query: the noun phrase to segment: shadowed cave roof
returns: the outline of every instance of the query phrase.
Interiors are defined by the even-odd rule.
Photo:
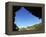
[[[26,6],[27,7],[23,7],[32,13],[32,15],[33,15],[39,18],[42,18],[42,8],[40,7],[34,7],[28,6],[30,7]],[[21,8],[21,6],[13,6],[13,16],[15,16],[15,12]]]

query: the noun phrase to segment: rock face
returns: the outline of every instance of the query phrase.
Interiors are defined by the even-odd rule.
[[[18,26],[14,24],[13,27],[13,31],[19,31],[19,30]]]

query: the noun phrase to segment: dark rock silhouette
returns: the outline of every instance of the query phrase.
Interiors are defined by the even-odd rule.
[[[15,23],[14,25],[15,17],[14,15],[13,18],[13,31],[18,31],[19,29],[17,25]]]
[[[39,18],[42,18],[42,7],[23,7],[32,13],[32,15],[33,15]],[[21,6],[13,6],[13,15],[15,15],[15,12],[21,8]]]
[[[13,31],[18,31],[19,30],[18,26],[14,24],[13,27]]]

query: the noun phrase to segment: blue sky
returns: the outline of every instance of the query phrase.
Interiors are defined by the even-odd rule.
[[[15,21],[17,21],[13,23],[17,23],[16,24],[19,28],[24,27],[31,26],[35,24],[39,24],[41,22],[41,18],[40,20],[39,18],[35,16],[30,13],[28,13],[30,12],[23,7],[21,7],[21,10],[20,8],[17,12],[16,10],[16,14]]]

